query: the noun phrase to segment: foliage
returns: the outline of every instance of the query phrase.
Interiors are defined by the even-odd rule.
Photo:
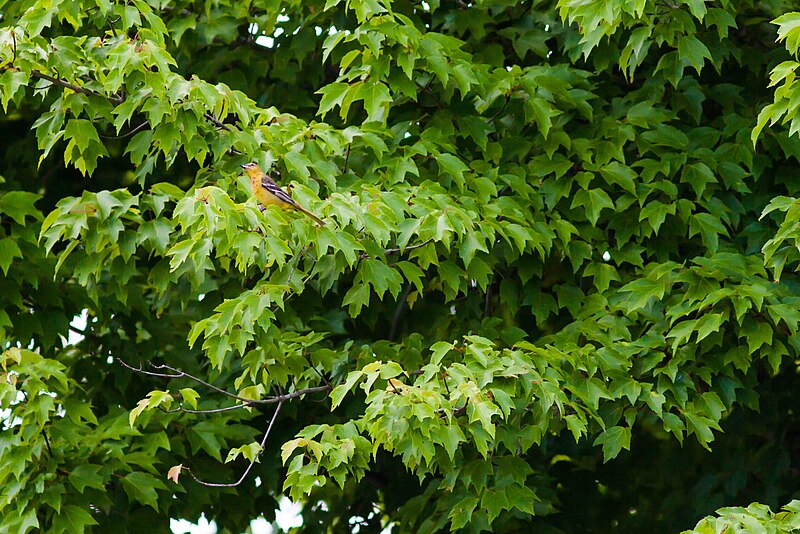
[[[419,531],[634,531],[796,529],[796,398],[800,310],[797,174],[800,150],[796,78],[800,18],[791,2],[576,1],[251,0],[239,3],[214,0],[0,0],[0,155],[0,403],[4,420],[0,440],[0,531],[169,530],[169,518],[213,517],[223,532],[241,532],[260,514],[273,521],[278,496],[285,493],[304,504],[302,531]],[[324,227],[292,212],[258,208],[238,165],[252,160],[281,172],[295,199],[327,221]]]
[[[716,518],[709,517],[702,520],[692,532],[698,534],[722,532],[774,532],[787,533],[796,532],[800,527],[800,503],[795,500],[784,506],[784,511],[774,514],[767,506],[755,503],[745,508],[724,508],[718,511],[720,517]]]

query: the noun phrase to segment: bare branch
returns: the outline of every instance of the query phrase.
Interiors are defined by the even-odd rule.
[[[220,413],[253,406],[257,403],[250,402],[252,403],[239,404],[222,408],[198,410],[191,409],[180,406],[178,408],[170,410],[162,409],[160,410],[167,414],[177,413],[200,414],[207,414]]]
[[[342,174],[346,174],[348,169],[349,155],[350,157],[351,147],[351,143],[348,143],[347,149],[346,149],[344,165]]]
[[[118,357],[115,359],[122,365],[132,371],[149,376],[164,378],[180,378],[186,375],[183,374],[173,374],[157,373],[144,370],[141,365],[137,368],[132,366],[120,358]]]
[[[258,455],[252,459],[249,465],[239,479],[239,480],[233,483],[217,483],[207,482],[200,479],[193,474],[190,469],[186,468],[193,480],[202,485],[210,487],[235,487],[240,485],[246,478],[259,456],[263,453],[267,439],[273,427],[284,401],[280,401],[277,406],[266,431],[260,443],[261,450]]]
[[[121,104],[124,100],[123,98],[115,96],[107,96],[85,88],[76,85],[56,77],[51,76],[37,71],[32,71],[30,75],[34,78],[43,79],[52,83],[52,84],[67,88],[75,92],[93,96],[98,96],[106,99],[115,104]]]
[[[316,369],[316,367],[305,352],[304,351],[303,355],[305,359],[308,363],[309,365],[316,373],[322,380],[326,385],[330,385],[329,381],[320,371]]]
[[[304,286],[309,279],[311,278],[312,274],[313,273],[309,273],[302,281],[301,284]],[[298,293],[294,292],[293,292],[287,296],[284,300],[284,304],[292,297]],[[316,258],[314,261],[316,262]],[[313,271],[313,266],[312,269]]]
[[[423,247],[433,241],[433,238],[430,238],[425,241],[421,243],[416,245],[408,246],[402,249],[400,248],[387,249],[383,252],[387,255],[390,255],[398,253],[405,252]]]
[[[384,252],[385,255],[391,255],[401,253],[403,253],[423,247],[433,241],[433,238],[429,238],[423,242],[416,245],[408,246],[401,248],[397,248],[385,249]],[[362,253],[359,255],[359,259],[365,259],[371,257],[366,253]]]
[[[157,370],[165,369],[171,372],[169,373],[146,371],[141,366],[137,368],[130,365],[119,358],[116,359],[125,367],[135,372],[148,376],[174,379],[183,378],[187,378],[229,397],[240,401],[246,405],[262,405],[279,403],[299,397],[308,394],[331,391],[332,385],[328,384],[295,391],[291,393],[278,395],[261,399],[248,399],[229,392],[190,374],[179,370],[165,364],[157,365],[151,362],[147,362],[150,367]]]
[[[409,283],[399,301],[392,321],[388,339],[390,341],[394,340],[400,320],[402,316],[404,309],[406,301],[411,292],[412,288],[412,284]]]
[[[487,120],[487,123],[492,123],[506,108],[510,101],[511,97],[510,95],[505,95],[505,100],[501,107],[498,110],[492,117]]]
[[[62,87],[67,88],[75,92],[93,96],[98,96],[106,99],[117,106],[125,101],[124,96],[106,95],[79,86],[57,77],[52,76],[38,71],[31,71],[31,77],[45,80]],[[218,119],[210,112],[204,112],[204,118],[218,128],[227,131],[232,131],[233,129],[230,125],[226,124]],[[241,154],[235,149],[232,148],[227,151],[232,154]],[[126,136],[132,134],[144,126],[142,124],[133,131],[126,134]],[[110,139],[115,137],[106,137]]]
[[[118,139],[122,139],[130,136],[134,134],[143,129],[149,125],[149,123],[145,121],[128,132],[122,135],[116,136],[110,136],[98,134],[101,138],[113,140]]]
[[[305,253],[309,245],[305,245],[298,254],[295,255],[296,260],[293,263],[287,278],[287,288],[288,288],[291,283],[291,280],[302,255]],[[290,289],[285,289],[281,295],[281,299],[283,300],[289,290]]]
[[[85,337],[88,335],[86,331],[78,328],[70,324],[68,329],[76,333]]]
[[[218,128],[228,131],[230,131],[231,127],[223,122],[217,119],[213,114],[209,112],[205,112],[204,117]]]

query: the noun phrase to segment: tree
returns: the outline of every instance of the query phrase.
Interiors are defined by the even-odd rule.
[[[0,407],[0,532],[79,532],[113,526],[115,532],[168,532],[170,518],[212,517],[223,532],[241,532],[260,513],[271,520],[282,493],[304,504],[302,531],[497,531],[589,532],[742,528],[800,529],[796,496],[797,440],[799,202],[796,68],[800,16],[790,2],[612,1],[513,2],[377,1],[0,0],[0,177]],[[253,160],[280,174],[296,200],[326,220],[325,227],[292,212],[258,208],[238,165]]]

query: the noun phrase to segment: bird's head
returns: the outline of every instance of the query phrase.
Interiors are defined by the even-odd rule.
[[[248,163],[240,165],[251,178],[256,177],[256,178],[264,174],[258,164],[254,162],[250,162]]]

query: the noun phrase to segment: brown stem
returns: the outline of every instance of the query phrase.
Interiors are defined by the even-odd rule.
[[[164,364],[160,365],[156,365],[150,362],[147,362],[150,367],[157,370],[166,369],[171,373],[165,373],[149,371],[144,370],[141,366],[137,368],[130,365],[120,358],[117,358],[121,365],[135,372],[148,376],[163,378],[187,378],[229,397],[240,401],[246,404],[268,404],[281,403],[285,401],[300,397],[307,394],[330,391],[333,388],[331,384],[298,390],[291,393],[278,395],[261,399],[248,399],[229,392],[223,389],[213,385],[197,377]]]
[[[282,406],[283,401],[280,401],[277,406],[266,431],[260,443],[261,450],[258,455],[255,456],[239,479],[239,480],[233,483],[215,483],[203,481],[197,477],[188,468],[184,468],[187,470],[194,481],[202,485],[210,487],[235,487],[240,485],[246,478],[259,456],[263,453],[266,442],[276,420]]]
[[[45,80],[51,82],[52,84],[67,88],[75,92],[93,96],[99,96],[105,98],[111,102],[117,104],[121,104],[124,100],[123,98],[115,96],[106,96],[96,92],[73,84],[64,80],[36,71],[31,71],[31,77]]]
[[[399,323],[403,313],[406,301],[411,292],[413,284],[409,283],[399,301],[393,317],[388,339],[392,342],[395,338],[395,337]]]

